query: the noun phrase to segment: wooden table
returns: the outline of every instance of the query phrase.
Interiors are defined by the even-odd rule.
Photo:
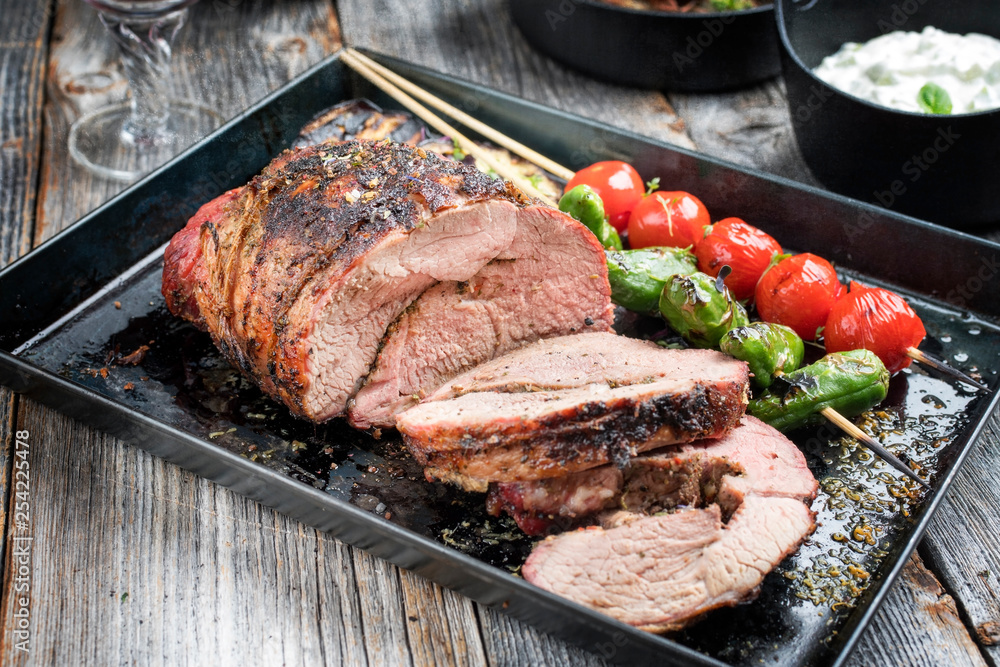
[[[0,662],[7,664],[567,664],[604,664],[600,657],[553,638],[390,565],[0,387],[0,543],[4,576],[0,612]],[[346,42],[407,59],[502,90],[760,169],[805,181],[810,179],[795,146],[780,79],[740,92],[714,95],[660,94],[605,85],[580,76],[531,51],[513,26],[503,0],[410,0],[402,2],[303,0],[202,0],[177,42],[173,74],[178,96],[205,101],[229,118]],[[81,113],[125,94],[124,80],[95,13],[77,0],[0,0],[0,265],[9,263],[115,194],[122,186],[92,177],[70,160],[65,145],[69,124]],[[990,480],[1000,464],[996,414],[914,556],[852,658],[851,665],[979,665],[1000,663],[1000,541],[996,536],[1000,486]],[[31,651],[22,653],[14,644],[15,560],[7,523],[14,500],[15,431],[29,432],[31,484]]]

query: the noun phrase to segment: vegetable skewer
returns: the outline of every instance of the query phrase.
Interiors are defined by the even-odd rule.
[[[828,352],[863,347],[877,353],[892,373],[909,366],[912,360],[923,363],[960,381],[982,390],[989,391],[986,386],[954,368],[922,352],[916,347],[926,335],[926,331],[919,317],[901,296],[883,288],[868,287],[852,281],[850,292],[833,305],[829,312],[824,329],[824,345]]]
[[[475,158],[480,159],[502,176],[510,180],[530,194],[554,206],[555,202],[543,195],[522,177],[505,168],[451,126],[414,100],[379,73],[375,69],[388,73],[394,80],[404,82],[410,90],[420,91],[416,86],[352,49],[344,49],[343,56],[344,62],[438,130],[460,141]],[[447,104],[435,98],[424,90],[419,95],[426,100],[435,100],[432,104],[457,118],[464,115],[475,124],[466,124],[486,136],[492,136],[493,140],[539,166],[542,162],[549,166],[542,166],[552,173],[565,178],[572,175],[571,171],[527,149],[527,153],[512,148],[516,142],[493,130],[481,131],[487,127],[451,106],[456,113],[452,114]],[[833,409],[820,411],[832,422],[853,436],[858,437],[855,433],[859,433],[876,446],[870,448],[899,470],[906,468],[908,476],[916,475],[910,469],[843,417],[832,417]],[[920,484],[927,485],[920,479]],[[969,381],[971,377],[962,380]]]

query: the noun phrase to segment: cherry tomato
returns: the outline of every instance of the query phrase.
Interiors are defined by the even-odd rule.
[[[756,285],[761,276],[767,269],[773,257],[781,252],[781,246],[772,236],[738,218],[733,217],[722,220],[709,227],[705,236],[696,246],[695,253],[697,257],[699,270],[712,276],[717,276],[722,266],[727,265],[732,268],[732,273],[725,279],[725,283],[737,300],[745,300],[753,297]]]
[[[566,186],[564,193],[584,183],[594,189],[601,198],[610,222],[619,233],[626,228],[630,213],[645,193],[645,187],[641,178],[637,171],[627,163],[619,161],[606,161],[593,164],[577,172]]]
[[[864,287],[852,282],[850,292],[834,305],[828,317],[824,331],[824,342],[828,353],[863,348],[872,352],[880,358],[891,374],[910,366],[912,360],[906,355],[909,348],[918,346],[927,333],[919,317],[910,307],[902,297],[886,289]]]
[[[805,253],[784,258],[765,272],[756,285],[755,300],[758,313],[764,321],[790,326],[803,340],[815,340],[819,328],[824,326],[831,309],[844,292],[844,287],[839,281],[832,265],[824,259],[813,254]]]
[[[635,206],[628,222],[628,236],[631,249],[655,246],[684,247],[694,246],[704,237],[704,228],[711,223],[708,211],[702,202],[689,193],[680,191],[666,192],[658,191],[645,198]]]

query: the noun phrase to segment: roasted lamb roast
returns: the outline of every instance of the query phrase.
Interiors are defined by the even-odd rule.
[[[163,292],[170,310],[208,331],[229,360],[296,415],[320,422],[341,414],[376,365],[369,386],[352,409],[354,423],[392,425],[394,413],[459,371],[543,336],[611,328],[612,311],[603,250],[589,230],[559,211],[534,203],[513,187],[468,166],[407,145],[390,142],[347,141],[318,144],[283,153],[248,184],[205,205],[173,239],[165,254]]]

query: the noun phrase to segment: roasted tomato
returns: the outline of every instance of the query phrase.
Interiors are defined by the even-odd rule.
[[[844,287],[839,281],[832,265],[824,259],[813,254],[806,253],[783,258],[765,272],[756,285],[755,294],[756,309],[764,321],[790,326],[803,340],[815,340],[819,329],[825,325],[828,316],[835,303],[844,294]]]
[[[700,271],[716,277],[724,265],[731,266],[732,272],[725,280],[726,285],[738,301],[753,298],[756,285],[761,276],[767,269],[773,257],[781,252],[781,246],[773,237],[738,218],[733,217],[724,219],[709,227],[704,238],[697,243],[695,251]]]
[[[824,343],[828,353],[863,348],[877,354],[891,374],[910,366],[911,360],[907,354],[909,348],[918,346],[927,333],[919,317],[901,296],[883,288],[868,288],[852,282],[850,292],[835,304],[828,317],[824,331]]]
[[[658,191],[645,198],[635,206],[628,221],[628,234],[630,247],[639,248],[656,246],[679,247],[695,246],[703,237],[705,227],[711,223],[708,211],[702,202],[689,193],[680,191],[666,192]]]
[[[643,196],[645,189],[642,179],[636,170],[627,163],[619,161],[606,161],[596,163],[578,171],[566,186],[564,192],[568,192],[578,185],[584,184],[594,189],[601,198],[610,222],[618,232],[624,231],[628,222],[630,213]]]

